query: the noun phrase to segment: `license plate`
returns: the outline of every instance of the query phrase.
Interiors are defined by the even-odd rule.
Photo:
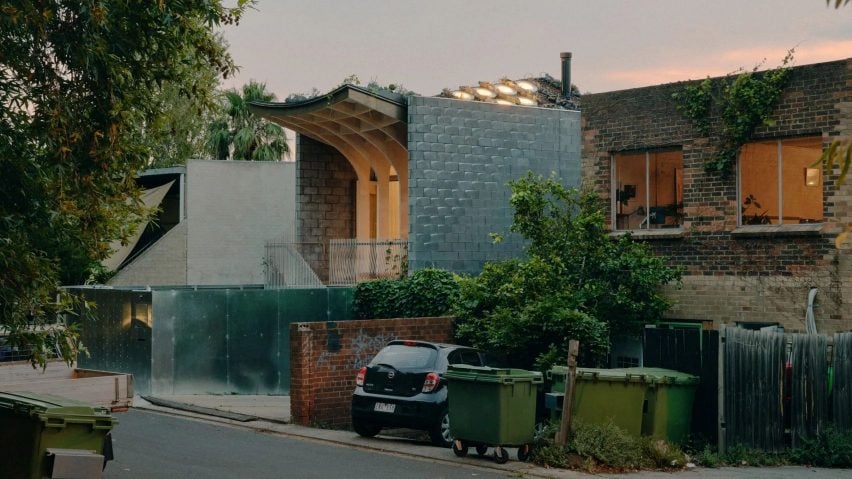
[[[389,413],[393,413],[395,410],[396,405],[392,404],[377,402],[374,406],[374,411],[379,412]]]

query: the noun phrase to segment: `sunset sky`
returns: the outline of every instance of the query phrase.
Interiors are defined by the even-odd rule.
[[[593,2],[561,0],[516,1],[444,0],[335,0],[260,0],[255,11],[249,12],[239,27],[225,30],[230,49],[242,72],[225,83],[226,87],[238,86],[252,79],[263,81],[281,100],[291,93],[329,90],[354,73],[364,83],[375,80],[382,84],[396,83],[423,95],[434,95],[444,89],[507,77],[520,78],[548,73],[558,78],[561,51],[573,52],[572,79],[582,92],[600,92],[726,74],[742,67],[750,69],[765,59],[765,67],[777,66],[789,48],[796,48],[794,64],[799,65],[852,57],[852,4],[836,9],[827,7],[825,0],[670,0],[621,2],[600,0]]]

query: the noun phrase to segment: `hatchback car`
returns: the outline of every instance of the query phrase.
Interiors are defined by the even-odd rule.
[[[367,366],[360,369],[356,378],[356,386],[352,400],[352,423],[354,431],[362,436],[369,437],[376,436],[384,427],[401,427],[428,431],[433,444],[444,447],[450,447],[453,441],[449,427],[449,423],[446,382],[443,376],[449,364],[483,365],[481,355],[476,349],[462,346],[418,341],[399,340],[388,343]]]

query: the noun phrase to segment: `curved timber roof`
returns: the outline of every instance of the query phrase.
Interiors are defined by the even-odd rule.
[[[392,166],[397,173],[407,170],[407,105],[404,96],[389,92],[368,90],[347,83],[324,95],[300,101],[279,103],[268,103],[252,102],[249,107],[253,113],[299,133],[334,147],[346,157],[360,175],[367,166],[378,172]]]

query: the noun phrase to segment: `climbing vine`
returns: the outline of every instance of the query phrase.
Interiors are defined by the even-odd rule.
[[[696,129],[702,136],[717,139],[716,151],[704,167],[708,172],[726,176],[731,172],[739,150],[752,136],[756,128],[761,125],[772,125],[774,122],[771,116],[786,87],[790,71],[788,65],[793,59],[793,50],[790,50],[779,67],[765,72],[757,72],[762,63],[747,71],[740,71],[719,79],[708,78],[698,83],[688,85],[685,89],[674,94],[678,110],[691,120]]]

